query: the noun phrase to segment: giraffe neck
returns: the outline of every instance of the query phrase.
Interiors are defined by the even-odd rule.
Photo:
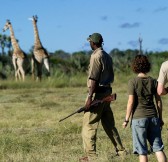
[[[14,35],[14,31],[13,30],[12,25],[9,26],[11,40],[12,46],[14,51],[20,51],[21,50],[17,41]]]
[[[34,48],[41,48],[42,46],[39,36],[39,34],[36,22],[34,21],[33,20],[34,31],[35,41]]]

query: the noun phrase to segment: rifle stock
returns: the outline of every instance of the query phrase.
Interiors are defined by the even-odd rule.
[[[91,106],[93,106],[99,103],[108,102],[115,101],[117,96],[115,92],[114,94],[112,94],[100,100],[93,100],[93,103],[92,101]],[[85,111],[85,107],[82,107],[76,110],[76,111],[69,115],[59,120],[60,123],[62,121],[77,113],[81,113],[81,112]]]

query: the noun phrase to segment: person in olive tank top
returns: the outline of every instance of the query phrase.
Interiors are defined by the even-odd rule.
[[[133,61],[132,66],[133,71],[138,75],[134,78],[130,79],[128,83],[128,100],[126,113],[125,120],[123,123],[123,127],[126,128],[128,124],[130,116],[131,118],[131,123],[133,142],[133,153],[139,155],[139,161],[142,162],[148,162],[148,158],[147,156],[148,152],[147,141],[149,142],[151,149],[155,154],[157,158],[158,162],[166,162],[167,160],[165,153],[163,151],[164,146],[162,141],[161,134],[161,129],[164,123],[162,117],[162,101],[160,97],[157,93],[157,81],[151,77],[146,74],[150,71],[151,66],[149,61],[147,57],[144,55],[137,55]],[[154,98],[156,102],[156,107],[154,103],[154,102]]]

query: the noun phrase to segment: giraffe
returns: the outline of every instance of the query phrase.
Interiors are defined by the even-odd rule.
[[[23,80],[24,82],[25,78],[25,72],[23,67],[24,61],[26,57],[26,55],[19,46],[19,45],[15,37],[13,28],[11,23],[10,20],[7,20],[5,25],[3,29],[3,33],[4,32],[8,29],[10,30],[10,34],[12,46],[13,47],[12,62],[14,67],[15,73],[15,78],[16,80],[20,79],[18,80]]]
[[[43,47],[39,37],[39,34],[37,26],[38,17],[35,15],[36,16],[31,16],[33,17],[28,19],[31,20],[33,24],[34,30],[34,39],[35,39],[33,52],[33,56],[31,61],[32,65],[32,75],[34,79],[35,73],[35,65],[36,63],[37,71],[37,77],[36,79],[41,81],[42,77],[42,66],[44,63],[46,70],[47,68],[48,76],[50,76],[49,59],[49,55],[46,49]]]

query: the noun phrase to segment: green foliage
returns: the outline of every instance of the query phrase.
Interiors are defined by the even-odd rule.
[[[90,58],[89,54],[83,51],[79,52],[76,52],[72,54],[70,61],[73,66],[73,68],[77,70],[79,72],[86,72],[87,69],[89,64],[89,58]]]
[[[56,51],[55,53],[51,54],[50,55],[50,60],[51,78],[72,77],[79,74],[80,73],[87,75],[86,73],[88,69],[89,61],[91,52],[82,51],[80,52],[76,52],[72,54],[65,53],[64,51]],[[117,49],[113,49],[110,53],[113,59],[114,66],[114,70],[116,74],[120,74],[131,75],[132,73],[131,67],[131,63],[134,57],[137,55],[138,51],[136,50],[131,50],[121,51]],[[0,55],[0,78],[3,79],[14,79],[14,72],[11,57],[7,55]],[[157,76],[159,72],[160,67],[163,61],[167,60],[168,52],[156,53],[152,53],[146,53],[146,54],[149,58],[152,66],[151,73],[155,76]],[[31,74],[31,67],[30,62],[31,58],[31,54],[27,54],[27,60],[24,64],[24,68],[26,71],[26,79],[27,77],[28,79]],[[43,65],[43,77],[44,79],[47,75],[47,70],[46,70]],[[67,81],[67,78],[63,80]]]
[[[119,49],[113,49],[110,53],[111,57],[112,55],[114,66],[114,71],[117,73],[123,73],[128,75],[129,73],[130,75],[131,69],[131,65],[132,61],[138,53],[138,50],[133,50],[129,49],[124,51],[120,51]]]
[[[70,78],[75,76],[75,75],[79,76],[79,73],[84,74],[87,72],[90,58],[92,51],[80,51],[72,53],[68,53],[62,50],[58,50],[53,53],[50,53],[50,62],[51,76],[53,79],[57,77],[60,83],[60,86],[63,86],[68,79],[66,78]],[[11,42],[10,38],[5,35],[0,34],[0,46],[2,50],[0,51],[2,51],[0,55],[0,79],[4,80],[5,79],[14,79],[14,68],[12,62],[11,56],[12,52],[11,47]],[[116,48],[114,48],[109,54],[112,56],[114,65],[114,70],[116,74],[123,74],[128,76],[132,74],[131,65],[132,60],[138,53],[139,55],[139,51],[137,50],[128,49],[123,51]],[[151,75],[152,74],[157,77],[162,62],[166,60],[167,60],[168,55],[168,51],[162,52],[150,52],[152,51],[144,53],[149,57],[152,65]],[[33,45],[27,55],[26,63],[25,61],[24,66],[24,68],[26,72],[26,79],[27,77],[28,79],[31,74],[31,67],[30,62],[33,52]],[[43,78],[44,78],[48,75],[47,70],[46,70],[43,65]],[[60,82],[60,78],[64,78],[64,80]],[[6,54],[5,49],[8,49]]]
[[[5,53],[5,47],[7,47],[10,51],[11,43],[10,37],[8,37],[5,35],[0,34],[0,46],[2,51],[2,55],[6,54]]]
[[[86,87],[86,83],[87,77],[85,73],[79,73],[81,72],[74,74],[76,75],[66,75],[66,74],[59,71],[56,71],[50,78],[44,77],[41,82],[37,82],[33,80],[32,80],[31,76],[27,76],[26,80],[24,82],[22,81],[15,81],[14,78],[9,79],[1,80],[0,87],[0,89],[16,89],[31,88],[29,89],[38,88],[52,88],[73,87]]]

